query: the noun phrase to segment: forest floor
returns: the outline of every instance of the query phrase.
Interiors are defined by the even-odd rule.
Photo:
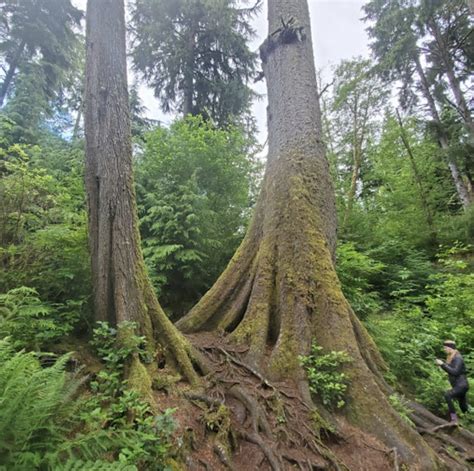
[[[373,437],[350,425],[341,414],[331,417],[331,424],[319,415],[314,407],[303,400],[296,384],[288,382],[270,382],[242,360],[241,356],[247,350],[225,344],[222,338],[204,334],[189,336],[192,343],[204,352],[212,367],[212,373],[206,376],[206,389],[194,391],[184,384],[179,387],[169,387],[155,393],[155,399],[160,408],[177,408],[174,416],[179,425],[177,435],[181,437],[188,452],[184,458],[187,469],[191,471],[228,470],[249,471],[258,470],[262,471],[294,469],[307,470],[386,470],[395,469],[396,459],[393,452]]]
[[[341,412],[322,415],[317,412],[317,407],[302,399],[298,386],[289,382],[270,382],[242,359],[246,349],[226,344],[224,339],[210,334],[199,334],[187,337],[205,356],[211,367],[201,388],[193,389],[165,367],[159,370],[160,377],[154,380],[154,398],[156,412],[162,412],[170,408],[175,409],[177,461],[184,462],[185,469],[191,471],[258,471],[309,470],[366,471],[405,470],[395,450],[388,448],[374,437],[349,424]],[[474,470],[474,434],[457,426],[452,426],[417,404],[413,417],[417,429],[446,465],[446,470],[461,471]],[[86,366],[86,371],[94,376],[100,369],[100,363],[86,346],[77,344],[75,349],[77,360]]]

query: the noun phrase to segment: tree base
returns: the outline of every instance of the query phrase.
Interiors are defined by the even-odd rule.
[[[387,447],[375,437],[348,423],[342,412],[330,414],[307,399],[296,381],[271,381],[245,361],[247,348],[228,343],[226,338],[207,333],[186,336],[189,341],[207,364],[208,372],[198,385],[191,385],[176,374],[172,366],[163,362],[150,369],[136,363],[129,373],[138,380],[134,387],[143,387],[143,374],[148,373],[152,378],[152,399],[150,403],[157,414],[168,408],[177,408],[174,416],[178,426],[176,435],[181,445],[174,459],[186,470],[262,470],[322,470],[359,471],[402,470],[404,463],[411,470],[419,469],[416,464],[405,463],[396,449]],[[432,429],[447,423],[415,403],[409,403],[417,430],[439,457],[439,469],[460,471],[470,469],[474,455],[474,435],[461,427]],[[73,348],[77,353],[74,357],[78,364],[84,364],[86,372],[97,373],[99,366],[94,356],[82,342],[75,342]],[[151,389],[148,379],[145,383],[147,393]],[[60,352],[72,350],[70,344]]]
[[[162,407],[177,407],[176,418],[180,425],[178,433],[184,442],[182,457],[186,469],[279,470],[295,469],[308,470],[370,470],[393,469],[392,451],[375,439],[348,424],[342,415],[336,417],[323,417],[312,403],[305,400],[296,381],[272,382],[243,360],[248,348],[228,344],[224,338],[206,334],[187,336],[191,343],[202,352],[209,364],[211,373],[206,378],[205,386],[198,389],[191,389],[186,385],[170,390],[168,394],[156,393],[156,402]]]

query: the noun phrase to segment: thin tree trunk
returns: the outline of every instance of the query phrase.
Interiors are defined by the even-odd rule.
[[[343,218],[342,229],[344,230],[347,226],[349,218],[352,213],[357,188],[357,184],[359,177],[361,168],[362,160],[362,152],[357,142],[354,142],[353,147],[353,165],[351,179],[351,184],[347,196],[347,203]]]
[[[18,47],[18,48],[10,63],[9,68],[0,89],[0,108],[3,106],[5,98],[7,94],[20,60],[26,46],[26,41],[22,41]]]
[[[88,0],[87,8],[85,106],[86,167],[85,176],[89,215],[89,245],[91,254],[95,319],[99,321],[107,321],[115,325],[125,321],[136,322],[139,333],[145,336],[150,354],[154,354],[157,340],[167,350],[169,359],[190,381],[195,382],[197,377],[191,362],[192,348],[173,326],[159,305],[147,275],[141,250],[136,203],[133,183],[131,133],[126,67],[125,29],[123,0]],[[136,369],[141,364],[134,362]]]
[[[188,42],[188,48],[187,53],[188,55],[186,63],[186,68],[184,72],[184,86],[183,115],[185,116],[189,114],[192,115],[194,114],[194,78],[195,56],[195,35],[194,26],[191,26],[189,33]]]
[[[463,120],[466,124],[471,134],[474,134],[474,124],[470,110],[464,97],[464,95],[461,89],[459,81],[454,72],[454,65],[450,53],[438,27],[435,20],[431,20],[429,23],[431,31],[435,39],[443,63],[450,87],[455,99],[456,105]]]
[[[83,101],[81,100],[77,113],[77,114],[73,130],[73,136],[72,134],[73,139],[77,139],[79,137],[80,125],[82,117],[83,109]]]
[[[351,380],[348,403],[347,417],[362,429],[374,435],[391,447],[396,447],[399,456],[416,469],[433,471],[436,467],[435,456],[418,434],[404,423],[392,408],[386,396],[380,369],[385,366],[374,343],[344,298],[335,270],[333,259],[336,239],[336,211],[334,193],[321,136],[320,114],[313,57],[309,15],[307,2],[302,0],[268,0],[269,36],[260,49],[268,91],[269,155],[262,189],[251,224],[244,240],[225,271],[206,295],[177,325],[186,332],[216,329],[227,333],[229,339],[247,347],[246,361],[271,378],[297,381],[304,397],[308,397],[308,383],[298,359],[299,355],[307,355],[313,338],[326,350],[345,350],[353,360],[346,371]]]
[[[433,245],[437,245],[437,232],[434,223],[432,211],[428,201],[427,192],[424,186],[423,181],[416,162],[410,143],[406,134],[400,114],[397,108],[396,112],[400,131],[400,136],[403,144],[407,152],[419,192],[419,194],[423,209],[426,218],[427,224],[430,230],[432,242]]]
[[[356,196],[357,186],[359,179],[363,161],[363,148],[365,137],[367,133],[367,124],[369,116],[369,105],[371,97],[371,92],[369,91],[365,108],[362,112],[358,104],[357,95],[352,112],[354,117],[353,122],[353,141],[352,145],[353,149],[353,166],[351,180],[351,185],[347,197],[347,204],[342,225],[342,232],[346,229],[349,218],[351,214]]]
[[[438,142],[441,148],[447,154],[447,162],[456,190],[459,199],[465,211],[470,205],[472,199],[454,160],[449,155],[449,144],[446,136],[442,129],[442,124],[435,102],[431,93],[428,81],[425,74],[418,55],[415,58],[416,69],[419,76],[422,87],[422,92],[427,101],[431,116],[433,120],[438,127]]]

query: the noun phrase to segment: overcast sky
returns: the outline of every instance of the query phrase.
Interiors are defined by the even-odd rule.
[[[366,0],[308,0],[310,10],[315,57],[317,70],[322,73],[323,82],[331,80],[331,69],[343,59],[348,59],[358,56],[368,56],[368,40],[364,24],[360,19],[362,15],[361,7]],[[140,93],[148,112],[148,116],[168,124],[174,118],[170,115],[163,115],[159,109],[158,102],[154,99],[152,91],[143,86]],[[257,31],[257,36],[250,46],[256,51],[267,35],[267,24],[266,1],[265,6],[261,13],[254,21],[254,26]],[[263,143],[266,138],[266,99],[255,102],[253,108],[259,128],[259,140]],[[74,4],[81,9],[85,9],[86,0],[73,0]],[[257,91],[261,94],[266,94],[264,81],[258,83]]]

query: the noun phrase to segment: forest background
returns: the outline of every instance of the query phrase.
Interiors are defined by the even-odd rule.
[[[387,378],[397,391],[392,400],[403,416],[408,416],[406,398],[413,398],[441,417],[446,411],[442,392],[448,387],[445,375],[434,364],[445,338],[455,339],[471,372],[474,365],[473,187],[472,63],[474,50],[470,10],[466,1],[396,2],[374,0],[366,2],[361,13],[370,37],[371,57],[345,59],[321,79],[320,94],[325,142],[336,192],[339,223],[336,267],[346,297],[375,340],[390,368]],[[41,1],[3,1],[0,29],[1,88],[0,93],[0,354],[0,393],[7,399],[0,415],[0,437],[8,436],[8,443],[0,440],[0,463],[9,467],[63,458],[64,451],[98,444],[95,458],[108,447],[117,451],[124,464],[145,466],[157,448],[138,450],[137,441],[163,444],[159,456],[168,454],[173,421],[171,412],[161,417],[159,438],[151,439],[144,411],[142,435],[116,418],[139,404],[138,399],[125,393],[118,375],[128,351],[113,357],[107,347],[115,330],[110,326],[92,324],[91,283],[83,176],[84,148],[82,117],[84,58],[83,13],[68,1],[50,0]],[[136,81],[130,91],[136,189],[143,249],[148,271],[165,312],[176,322],[198,301],[223,271],[244,236],[261,183],[263,151],[252,110],[260,66],[251,46],[253,20],[260,10],[251,3],[245,8],[235,2],[156,2],[136,0],[129,11],[130,66]],[[107,368],[99,374],[84,414],[78,417],[82,424],[108,424],[65,445],[57,432],[72,416],[63,399],[70,382],[65,371],[66,356],[47,369],[39,367],[65,352],[81,350],[91,336]],[[167,126],[150,119],[139,90],[143,83],[152,88],[163,111],[176,116]],[[192,29],[195,24],[205,25],[195,36],[194,58],[178,33]],[[23,393],[32,398],[27,408],[18,412],[16,398]],[[102,434],[112,422],[117,432],[108,442]],[[7,389],[14,370],[17,390]],[[472,413],[461,419],[466,426],[472,426]],[[51,417],[60,404],[64,416]],[[45,427],[54,439],[40,436]],[[116,401],[115,411],[103,405]],[[35,387],[24,380],[34,376]]]

